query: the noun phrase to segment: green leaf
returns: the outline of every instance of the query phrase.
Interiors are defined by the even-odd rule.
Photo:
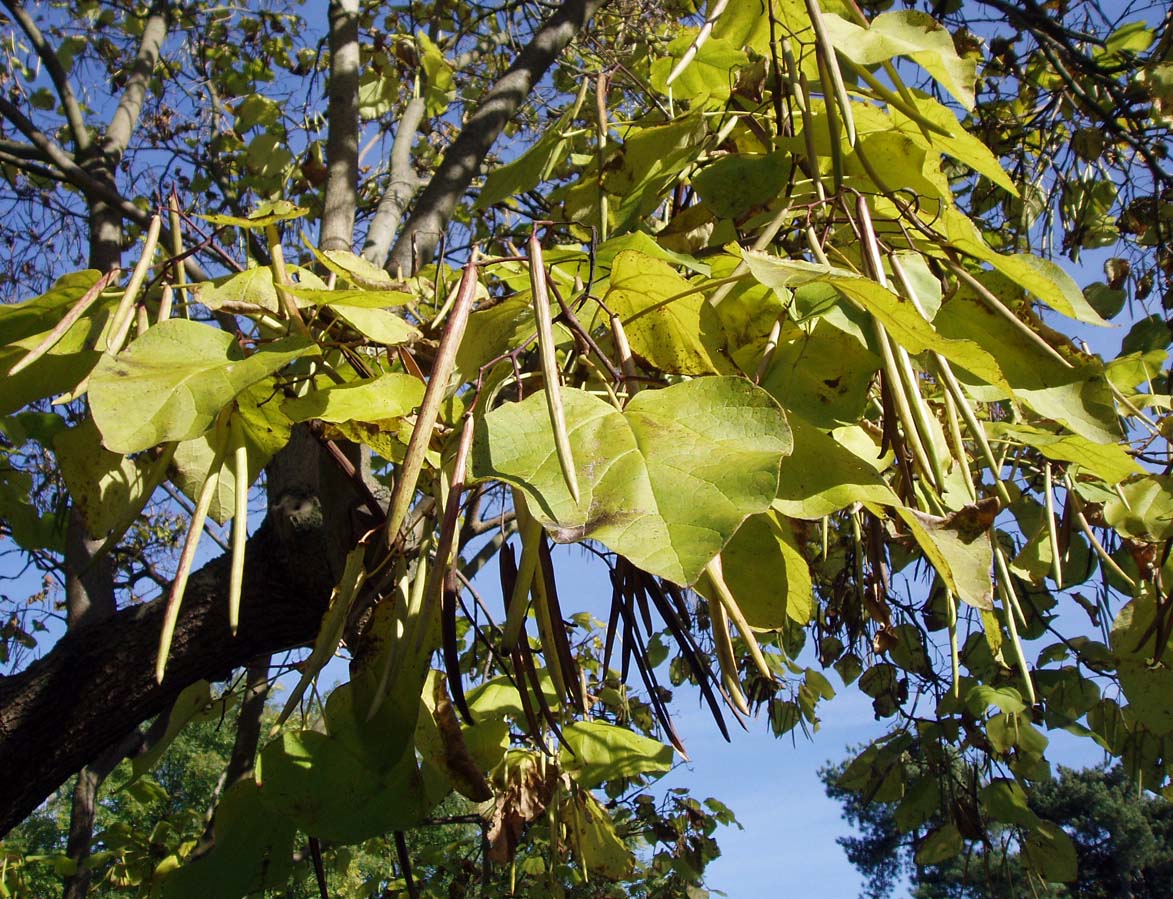
[[[90,377],[89,392],[92,412],[107,447],[116,452],[136,452],[165,442],[191,440],[210,430],[222,408],[251,385],[267,377],[300,356],[317,351],[314,343],[300,336],[285,338],[262,346],[246,358],[233,336],[218,329],[183,319],[171,319],[154,326],[117,356],[105,355]]]
[[[259,94],[253,93],[244,98],[235,108],[235,130],[242,135],[250,129],[259,125],[268,126],[276,124],[280,117],[281,107],[275,102]]]
[[[103,334],[107,320],[118,299],[115,295],[102,296],[78,321],[74,323],[47,353],[14,376],[7,372],[31,351],[37,348],[69,311],[98,280],[100,273],[93,269],[61,276],[46,293],[26,301],[8,305],[0,304],[0,374],[5,388],[0,392],[0,415],[8,415],[37,400],[73,390],[81,383],[102,357],[93,349]]]
[[[209,683],[205,680],[200,680],[186,687],[175,700],[168,717],[165,731],[145,752],[131,759],[132,778],[124,788],[145,774],[151,771],[183,728],[190,722],[212,705],[213,701]]]
[[[699,111],[665,123],[629,129],[619,155],[606,165],[603,176],[603,189],[619,200],[611,207],[613,232],[626,231],[661,204],[664,193],[675,183],[683,171],[693,164],[708,129]],[[597,186],[591,185],[592,192],[597,192]]]
[[[356,843],[391,830],[405,830],[419,823],[426,811],[423,784],[414,752],[401,753],[399,761],[386,771],[379,773],[365,766],[343,739],[313,731],[285,732],[261,753],[259,771],[262,797],[271,814],[286,819],[304,831],[325,840],[347,843]]]
[[[1040,822],[1036,814],[1029,808],[1026,795],[1021,786],[1015,781],[1005,778],[999,778],[992,781],[981,789],[979,797],[982,807],[988,817],[996,821],[1017,825],[1028,828],[1036,828]]]
[[[80,424],[57,435],[52,442],[59,469],[75,506],[81,514],[91,535],[101,539],[122,520],[131,508],[140,508],[143,492],[148,486],[144,479],[150,460],[143,457],[133,460],[104,448],[101,444],[101,436],[92,418],[87,416]]]
[[[686,28],[666,47],[667,55],[659,57],[652,62],[650,84],[663,95],[671,92],[676,99],[711,98],[715,100],[726,100],[730,95],[736,71],[748,62],[747,54],[736,46],[717,36],[712,36],[702,45],[688,65],[669,87],[665,82],[679,61],[693,44],[698,29]]]
[[[1160,647],[1160,662],[1152,663],[1158,654],[1155,634],[1160,632],[1156,627],[1157,605],[1151,589],[1147,585],[1137,597],[1121,608],[1112,626],[1111,647],[1118,660],[1117,669],[1121,687],[1129,701],[1129,710],[1149,732],[1159,736],[1173,732],[1173,706],[1168,699],[1173,693],[1173,638],[1167,634],[1164,646]]]
[[[963,847],[963,840],[957,827],[953,822],[948,822],[929,833],[917,848],[915,855],[915,863],[921,866],[939,864],[959,854]]]
[[[790,620],[803,627],[810,621],[813,605],[811,575],[791,525],[773,510],[746,519],[722,552],[724,579],[751,627],[766,629],[781,629]],[[697,589],[711,601],[718,600],[706,577],[698,582]],[[788,459],[783,467],[789,467],[794,459]]]
[[[1141,468],[1122,446],[1116,443],[1094,442],[1080,435],[1057,433],[1028,425],[1003,422],[988,423],[986,429],[989,436],[995,438],[1007,437],[1037,449],[1049,459],[1075,463],[1110,484],[1115,484],[1132,475],[1141,473]]]
[[[600,875],[604,878],[618,881],[628,876],[635,864],[634,856],[617,833],[613,822],[608,814],[589,792],[575,790],[561,806],[558,811],[559,816],[565,821],[570,832],[569,840],[587,877]]]
[[[360,77],[358,89],[358,101],[360,116],[365,120],[375,120],[394,110],[398,99],[400,84],[395,60],[388,53],[379,53],[366,60]]]
[[[286,166],[292,161],[292,155],[286,147],[282,136],[271,132],[261,132],[249,142],[245,157],[247,166],[253,173],[261,177],[281,177]]]
[[[165,899],[232,899],[285,885],[293,864],[293,844],[296,831],[295,823],[288,816],[276,815],[262,796],[263,790],[251,779],[243,779],[226,789],[217,807],[214,820],[214,848],[196,861],[171,872],[163,882],[162,895]]]
[[[870,464],[846,446],[841,430],[833,437],[812,426],[799,416],[790,416],[789,421],[793,434],[794,450],[782,467],[778,495],[773,507],[789,517],[816,520],[858,502],[889,506],[899,505],[899,500],[880,475],[875,465]],[[878,447],[871,443],[873,455],[879,456]]]
[[[990,573],[993,562],[993,552],[989,528],[994,518],[990,508],[973,505],[943,518],[900,506],[895,509],[909,529],[917,543],[949,589],[970,606],[986,610],[993,610],[993,586]]]
[[[1148,542],[1158,542],[1173,538],[1173,475],[1145,475],[1120,485],[1119,494],[1105,504],[1103,512],[1107,523],[1125,535]]]
[[[571,147],[571,139],[566,133],[572,128],[579,109],[577,101],[571,108],[567,109],[557,121],[548,124],[544,133],[534,145],[515,159],[497,167],[488,174],[474,204],[474,209],[484,209],[509,198],[515,197],[532,189],[550,178],[565,158]]]
[[[305,396],[287,400],[282,405],[282,410],[293,421],[316,419],[332,422],[345,422],[353,420],[368,422],[377,422],[402,417],[418,407],[422,400],[425,387],[415,376],[399,373],[390,373],[374,378],[342,385],[332,385],[312,392]]]
[[[1039,352],[1038,347],[1000,316],[975,299],[961,291],[942,306],[933,323],[941,333],[952,338],[972,341],[997,354],[998,363],[1011,389],[1000,395],[982,398],[998,399],[1012,394],[1039,414],[1057,422],[1090,441],[1105,444],[1115,443],[1121,436],[1109,384],[1098,361],[1089,361],[1066,367]],[[994,280],[983,278],[998,293],[1001,276],[993,276]],[[973,380],[963,372],[957,371],[958,378],[968,383]],[[998,383],[984,378],[978,371],[968,370],[990,384]],[[969,368],[959,361],[961,368]]]
[[[791,168],[790,153],[779,152],[765,155],[749,154],[738,154],[719,157],[693,175],[691,181],[702,201],[720,218],[738,219],[753,209],[768,206],[785,186]]]
[[[949,136],[933,131],[926,134],[918,124],[894,106],[889,108],[892,124],[905,134],[962,163],[985,177],[1015,197],[1020,195],[1016,185],[1002,167],[997,157],[982,141],[966,130],[949,109],[928,96],[914,95],[911,100],[919,116],[940,126]]]
[[[764,511],[777,493],[779,463],[791,448],[790,432],[782,413],[766,392],[738,378],[701,378],[658,390],[645,390],[630,401],[624,413],[583,390],[562,390],[571,447],[578,471],[580,504],[571,500],[558,463],[545,399],[540,393],[490,412],[477,426],[470,468],[475,479],[498,479],[522,488],[531,500],[530,509],[560,543],[592,538],[619,552],[645,570],[681,584],[691,584],[749,515]]]
[[[218,310],[224,307],[225,303],[245,303],[255,305],[272,312],[278,312],[281,306],[273,280],[272,268],[266,266],[260,266],[195,285],[196,296],[200,302],[214,310]]]
[[[424,97],[427,116],[432,117],[442,115],[455,95],[452,68],[439,48],[422,30],[415,34],[424,73]]]
[[[1024,852],[1032,870],[1042,879],[1049,882],[1074,882],[1078,875],[1078,861],[1075,847],[1070,838],[1059,825],[1046,821],[1040,821],[1027,835],[1023,845]]]
[[[295,219],[304,216],[310,211],[287,200],[265,201],[246,217],[223,215],[208,215],[196,216],[213,224],[253,229],[263,228],[281,221]]]
[[[674,374],[708,374],[728,370],[730,366],[719,359],[722,337],[719,316],[700,291],[678,299],[670,299],[693,289],[692,285],[661,260],[633,251],[623,251],[616,256],[613,263],[609,289],[604,298],[605,305],[620,317],[633,351],[659,370]]]
[[[828,284],[880,322],[895,341],[913,354],[934,350],[953,363],[977,375],[988,383],[1002,386],[1009,390],[997,358],[976,342],[968,339],[950,339],[925,320],[910,302],[873,281],[839,268],[800,261],[783,259],[752,251],[746,251],[744,257],[752,275],[761,283],[774,288],[795,288],[812,283]]]
[[[247,456],[248,487],[255,483],[261,471],[289,440],[291,424],[274,397],[274,384],[270,381],[263,381],[238,395],[235,416],[240,425]],[[226,439],[227,429],[220,431],[213,431],[189,441],[183,441],[176,448],[169,472],[172,482],[195,503],[215,456],[219,440]],[[227,455],[221,468],[212,475],[216,483],[208,515],[222,525],[234,515],[233,503],[236,492],[235,468]]]
[[[866,29],[828,12],[823,13],[824,24],[837,51],[857,64],[871,66],[897,56],[906,56],[919,64],[967,110],[973,108],[976,76],[976,61],[959,57],[949,32],[927,13],[914,10],[879,14]]]
[[[881,360],[854,337],[824,319],[818,319],[810,330],[797,328],[789,329],[777,347],[761,385],[786,409],[794,412],[813,425],[826,428],[859,422],[867,405],[869,393],[875,373],[880,368]]]
[[[561,731],[570,751],[563,747],[559,763],[583,789],[594,789],[607,782],[650,775],[655,779],[672,769],[673,747],[635,733],[625,728],[598,721],[577,721]]]

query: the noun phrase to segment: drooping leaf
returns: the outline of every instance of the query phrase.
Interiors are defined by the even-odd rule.
[[[691,61],[669,87],[666,82],[669,75],[694,41],[695,30],[687,29],[666,47],[666,54],[658,57],[652,64],[650,83],[655,89],[666,94],[670,89],[674,97],[689,99],[710,97],[716,100],[723,100],[729,97],[732,87],[731,74],[746,63],[748,58],[743,50],[718,37],[711,37],[699,50]]]
[[[778,346],[761,384],[786,410],[795,412],[813,425],[830,428],[843,424],[853,424],[860,419],[868,402],[868,395],[875,374],[882,361],[853,336],[821,318],[809,332],[794,328]]]
[[[721,334],[717,313],[700,292],[672,300],[693,286],[661,260],[632,251],[618,253],[613,262],[609,289],[604,299],[605,305],[621,318],[633,351],[661,371],[676,374],[708,374],[730,370],[720,358]]]
[[[928,13],[910,10],[880,14],[871,21],[869,28],[863,28],[832,13],[823,13],[825,26],[837,51],[860,65],[869,66],[899,56],[906,56],[919,64],[966,109],[973,109],[976,66],[975,60],[959,57],[949,32]]]
[[[170,319],[153,327],[117,356],[105,355],[90,377],[90,401],[94,417],[108,449],[125,453],[136,452],[164,442],[189,440],[200,436],[211,428],[222,409],[243,391],[316,347],[304,337],[288,337],[260,347],[246,358],[231,334],[184,319]],[[134,415],[126,415],[128,409],[136,410]]]
[[[36,400],[72,390],[84,380],[102,356],[94,349],[103,333],[109,316],[117,301],[115,296],[99,298],[93,306],[67,330],[47,353],[14,375],[8,374],[9,370],[43,342],[70,310],[98,281],[101,274],[93,269],[61,276],[46,293],[22,302],[0,306],[0,374],[3,378],[3,389],[0,393],[0,415],[8,415]]]
[[[900,506],[896,510],[909,529],[917,543],[940,575],[948,588],[969,605],[979,609],[991,610],[993,606],[993,587],[991,577],[993,554],[990,531],[997,502],[991,506],[976,504],[943,518]]]
[[[790,432],[782,413],[765,392],[738,378],[703,378],[636,395],[623,412],[581,390],[565,389],[563,395],[570,441],[578,472],[580,504],[571,499],[557,461],[544,398],[538,394],[492,411],[478,425],[470,466],[473,477],[501,479],[526,491],[532,512],[560,543],[593,538],[626,556],[644,570],[681,584],[692,583],[747,516],[765,510],[776,495],[779,463],[791,448]]]
[[[263,790],[252,779],[246,778],[229,787],[218,804],[213,822],[215,842],[211,852],[194,862],[179,868],[167,876],[163,883],[162,894],[165,899],[234,899],[286,883],[293,865],[293,845],[297,825],[289,816],[275,814],[263,796]]]
[[[773,505],[775,509],[790,517],[815,520],[858,502],[890,506],[898,504],[898,499],[883,479],[878,470],[846,446],[843,438],[837,439],[812,426],[799,416],[793,416],[788,419],[793,432],[794,450],[782,467],[778,495]],[[879,448],[872,444],[872,451],[878,463]]]
[[[773,509],[745,520],[722,552],[724,580],[749,624],[754,628],[781,629],[790,621],[804,627],[810,620],[813,607],[812,583],[808,566],[791,525]],[[705,578],[696,587],[711,601],[718,601]],[[783,468],[789,467],[794,459],[786,459]]]
[[[351,421],[378,422],[402,417],[418,407],[423,397],[425,386],[417,377],[401,373],[388,373],[375,378],[346,384],[327,386],[303,396],[285,401],[281,409],[293,421],[316,419],[332,422],[347,422]]]
[[[1173,537],[1173,476],[1151,474],[1138,477],[1119,486],[1120,495],[1113,497],[1104,505],[1104,518],[1110,525],[1126,535],[1150,542],[1163,541]]]
[[[1047,821],[1039,821],[1035,827],[1029,831],[1023,844],[1024,852],[1032,870],[1042,879],[1049,882],[1074,882],[1078,875],[1078,859],[1074,844],[1065,831],[1057,824]]]
[[[1173,692],[1173,637],[1166,634],[1165,645],[1157,647],[1155,622],[1157,607],[1151,588],[1145,587],[1138,596],[1121,608],[1112,627],[1111,646],[1117,660],[1118,677],[1132,713],[1148,731],[1159,736],[1173,732],[1173,705],[1168,701]]]
[[[585,789],[594,789],[607,782],[645,776],[656,778],[670,771],[673,755],[673,747],[635,733],[625,728],[598,721],[578,721],[564,728],[562,732],[569,750],[565,747],[561,750],[560,763],[562,768],[570,773],[579,786]]]
[[[143,491],[148,488],[144,478],[150,461],[146,458],[130,459],[123,455],[111,452],[101,445],[101,436],[91,417],[87,417],[78,425],[57,435],[52,441],[59,468],[68,488],[75,507],[79,510],[91,535],[96,538],[103,537],[120,522],[130,509],[140,508]]]

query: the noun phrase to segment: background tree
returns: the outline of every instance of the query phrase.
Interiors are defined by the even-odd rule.
[[[324,33],[281,5],[253,13],[174,3],[30,8],[11,2],[0,112],[16,297],[41,296],[0,310],[5,527],[28,560],[58,578],[69,630],[35,661],[27,650],[55,611],[13,613],[3,633],[20,667],[0,682],[0,764],[19,773],[0,788],[3,827],[15,825],[72,774],[69,894],[84,895],[99,784],[124,756],[149,752],[189,689],[243,667],[247,684],[210,841],[172,853],[153,872],[172,896],[214,879],[229,896],[281,882],[297,833],[334,844],[416,827],[451,790],[492,805],[492,857],[509,862],[524,824],[550,811],[550,857],[583,873],[601,858],[622,876],[634,865],[593,791],[611,780],[658,775],[675,743],[663,680],[695,682],[719,725],[764,706],[776,733],[818,725],[818,704],[835,693],[826,668],[864,690],[893,731],[865,752],[863,789],[904,790],[893,774],[913,744],[973,757],[1024,788],[1046,779],[1044,727],[1082,728],[1149,790],[1168,784],[1168,567],[1167,322],[1144,304],[1168,296],[1168,10],[976,6],[887,12],[811,2],[478,4],[435,2],[392,8],[335,0]],[[566,624],[550,542],[580,542],[615,587],[603,632]],[[1105,247],[1114,226],[1124,242],[1086,292],[1045,256]],[[1048,880],[1074,877],[1063,832],[1032,821],[1034,874]],[[1137,321],[1107,362],[1075,338],[1129,304]],[[295,665],[302,677],[278,734],[261,733],[269,681]],[[470,581],[491,560],[500,568],[504,623],[494,624]],[[188,577],[207,520],[233,523],[224,554]],[[309,687],[341,645],[351,680],[323,697]],[[938,796],[953,819],[936,849],[958,852],[967,808]],[[133,240],[139,265],[124,285],[110,268]],[[264,484],[263,523],[248,526],[249,487]],[[638,674],[646,704],[634,715],[623,685]],[[93,269],[46,283],[85,257]],[[439,650],[449,686],[428,669]],[[1010,15],[1005,33],[981,17]]]
[[[1019,811],[1024,822],[1032,815],[1059,825],[1071,837],[1078,862],[1078,878],[1067,884],[1031,885],[1031,868],[1014,825],[1001,824],[985,831],[960,854],[938,863],[916,864],[921,850],[944,820],[939,814],[922,820],[907,802],[870,802],[836,784],[847,768],[847,763],[825,768],[821,773],[829,796],[843,804],[844,816],[860,834],[838,840],[865,880],[864,897],[889,897],[907,876],[911,880],[913,897],[957,897],[967,899],[1019,896],[1026,890],[1053,897],[1155,897],[1167,895],[1173,883],[1173,859],[1169,852],[1170,806],[1165,800],[1138,793],[1120,766],[1076,770],[1060,767],[1055,778],[1040,784]],[[979,794],[991,795],[1012,790],[1005,783],[978,783]],[[907,772],[908,780],[918,783],[924,767],[911,763]]]

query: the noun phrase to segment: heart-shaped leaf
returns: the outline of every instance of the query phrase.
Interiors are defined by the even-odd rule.
[[[165,442],[190,440],[210,430],[222,408],[244,390],[315,347],[304,337],[289,337],[265,345],[246,358],[233,336],[223,331],[183,319],[171,319],[154,326],[117,356],[104,356],[90,377],[89,391],[92,413],[108,449],[120,453],[136,452]]]
[[[681,584],[691,584],[748,516],[766,510],[777,493],[780,461],[791,451],[791,434],[784,415],[767,393],[744,379],[717,377],[694,380],[637,395],[622,412],[585,391],[562,390],[571,448],[576,464],[580,501],[575,504],[567,489],[557,457],[544,397],[539,394],[490,412],[478,425],[470,464],[475,479],[498,479],[523,489],[531,500],[530,510],[560,543],[593,538],[625,556],[642,569]]]

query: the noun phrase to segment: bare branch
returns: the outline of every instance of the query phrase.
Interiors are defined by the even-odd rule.
[[[370,226],[362,254],[364,258],[380,266],[384,265],[390,252],[391,242],[399,228],[404,212],[419,188],[419,179],[412,166],[411,149],[426,108],[426,103],[422,97],[415,97],[408,104],[399,120],[390,156],[389,181]]]
[[[158,62],[167,31],[168,3],[158,0],[152,5],[150,14],[146,21],[138,52],[121,99],[106,129],[102,142],[103,153],[109,157],[120,158],[128,146],[135,126],[139,118],[150,78]]]
[[[562,51],[607,0],[565,0],[535,33],[529,44],[520,52],[504,75],[489,89],[447,152],[419,199],[391,252],[387,265],[390,270],[412,271],[414,264],[429,261],[440,236],[448,224],[459,200],[470,184],[499,134]]]
[[[358,97],[359,57],[358,0],[331,0],[329,10],[331,58],[328,97],[327,170],[320,241],[322,250],[351,250],[353,245],[355,213],[357,202],[359,123]]]
[[[4,5],[10,12],[25,33],[49,75],[53,83],[63,108],[78,153],[86,151],[90,144],[90,138],[84,120],[81,108],[69,82],[68,77],[54,49],[49,44],[22,4],[16,3],[11,0],[3,0]]]

